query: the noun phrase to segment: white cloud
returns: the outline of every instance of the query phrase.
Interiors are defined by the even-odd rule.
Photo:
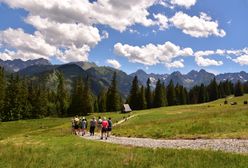
[[[112,66],[117,69],[120,69],[121,65],[117,60],[112,59],[108,59],[106,62]]]
[[[183,68],[184,66],[183,62],[184,64],[184,60],[182,59],[179,60],[177,60],[170,63],[165,63],[166,67],[171,68]]]
[[[243,55],[239,57],[238,57],[235,59],[232,60],[237,63],[238,63],[243,66],[244,65],[248,65],[248,55]]]
[[[108,39],[109,37],[109,33],[107,31],[103,30],[102,32],[101,39]]]
[[[123,56],[128,58],[130,62],[139,63],[151,66],[151,65],[155,65],[159,63],[161,63],[168,67],[175,67],[175,66],[179,67],[183,67],[183,61],[174,61],[175,58],[183,56],[191,56],[189,55],[194,53],[193,52],[191,48],[182,49],[174,44],[170,42],[167,42],[161,45],[148,44],[144,46],[138,47],[140,46],[132,46],[125,44],[124,45],[120,43],[115,44],[114,49],[115,53],[120,56]]]
[[[182,12],[177,12],[171,19],[170,17],[170,21],[174,26],[183,31],[183,33],[190,35],[193,37],[207,37],[211,35],[220,36],[218,37],[223,37],[227,34],[226,33],[223,29],[219,29],[219,26],[217,21],[213,21],[212,18],[207,15],[208,14],[202,13],[201,12],[200,17],[196,16],[194,16],[192,17]]]
[[[7,51],[8,52],[4,52],[5,57],[12,58],[18,56],[24,59],[45,57],[46,59],[50,56],[54,56],[56,53],[56,47],[53,46],[49,44],[41,37],[39,33],[36,33],[33,35],[25,33],[22,29],[17,29],[15,30],[10,28],[8,29],[0,32],[2,47],[4,46],[5,47],[10,49],[5,51]],[[15,49],[15,51],[9,51],[12,50]]]
[[[197,56],[196,55],[195,60],[198,66],[206,67],[209,66],[218,66],[223,65],[223,62],[222,61],[218,61],[211,59],[205,58],[201,56]]]
[[[186,8],[190,8],[190,7],[195,5],[197,0],[171,0],[171,4],[185,7]]]
[[[154,17],[157,21],[157,25],[158,25],[160,30],[164,30],[168,28],[168,18],[164,15],[159,13],[157,14],[153,14]]]

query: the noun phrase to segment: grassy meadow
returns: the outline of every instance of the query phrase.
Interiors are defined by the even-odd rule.
[[[182,138],[186,139],[205,138],[231,138],[248,139],[248,105],[244,105],[244,100],[248,100],[248,95],[241,97],[231,97],[227,98],[228,102],[237,102],[237,105],[224,105],[225,99],[221,99],[214,102],[207,103],[203,104],[193,105],[177,106],[160,108],[140,111],[134,112],[137,116],[122,124],[118,126],[113,130],[114,134],[119,136],[142,137],[160,138],[167,139],[178,139]]]
[[[70,134],[70,118],[46,118],[44,119],[19,121],[0,123],[0,167],[8,168],[17,167],[30,167],[34,168],[47,167],[64,167],[68,168],[73,167],[131,167],[135,168],[139,167],[143,168],[150,167],[158,168],[161,167],[182,167],[203,167],[210,168],[228,167],[232,168],[237,167],[247,167],[248,163],[248,155],[242,154],[236,154],[203,150],[187,150],[165,149],[153,149],[118,145],[95,141],[86,140]],[[241,98],[229,99],[239,101],[237,106],[219,106],[222,100],[207,104],[191,106],[186,106],[170,107],[134,112],[133,113],[139,115],[113,129],[116,134],[131,136],[144,136],[157,138],[202,137],[238,137],[247,138],[247,131],[248,108],[240,103],[244,99],[248,98],[248,96]],[[100,116],[112,117],[115,122],[131,114],[106,113]],[[148,132],[149,120],[155,125],[156,134]],[[93,114],[87,118],[94,116],[98,117],[99,114]],[[174,129],[177,133],[172,133]],[[168,133],[170,128],[171,130],[170,134]]]

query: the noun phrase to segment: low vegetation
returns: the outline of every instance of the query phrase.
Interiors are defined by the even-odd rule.
[[[170,139],[187,138],[185,139],[206,138],[235,138],[248,139],[248,106],[243,102],[248,99],[248,95],[246,95],[242,97],[230,97],[226,99],[229,104],[224,105],[225,99],[222,99],[209,103],[194,105],[175,106],[139,111],[134,112],[137,116],[133,118],[121,125],[117,126],[114,130],[114,134],[120,136],[143,137],[159,138]],[[237,105],[230,105],[236,101]]]
[[[1,138],[0,143],[0,167],[82,167],[133,167],[135,168],[140,167],[144,168],[149,167],[214,167],[228,167],[232,168],[237,167],[246,167],[248,163],[248,159],[247,155],[243,155],[219,152],[215,152],[202,150],[195,151],[189,150],[157,149],[140,148],[136,147],[116,145],[100,142],[86,140],[70,134],[70,118],[48,118],[44,119],[23,121],[18,121],[3,123],[0,124],[0,134]],[[110,114],[115,119],[124,117],[116,114]]]

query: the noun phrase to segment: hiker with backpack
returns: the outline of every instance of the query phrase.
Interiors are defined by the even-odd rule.
[[[102,123],[101,137],[102,140],[103,138],[103,134],[105,134],[105,138],[107,141],[107,137],[108,125],[108,120],[107,122],[106,117],[104,117]]]
[[[100,131],[101,133],[102,127],[102,120],[100,116],[99,115],[97,123],[98,131]]]
[[[80,120],[77,115],[76,117],[75,115],[74,122],[74,126],[75,134],[78,135],[79,133],[79,128]]]
[[[90,122],[90,136],[94,136],[95,129],[97,122],[95,118],[96,117],[93,117]]]
[[[82,135],[83,137],[86,133],[87,125],[87,121],[85,117],[83,117],[81,125],[82,129]]]
[[[110,136],[112,129],[112,124],[113,126],[112,121],[110,117],[108,120],[108,126],[107,133],[107,137],[111,137]]]

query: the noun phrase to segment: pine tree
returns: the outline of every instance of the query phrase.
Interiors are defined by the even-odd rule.
[[[146,96],[147,108],[149,109],[153,107],[153,100],[151,88],[151,83],[150,78],[148,78],[146,87],[145,96]]]
[[[108,88],[107,95],[107,111],[119,111],[121,106],[120,103],[121,103],[120,100],[120,95],[118,91],[117,83],[116,74],[117,76],[116,72],[114,72],[110,87]]]
[[[129,97],[129,101],[128,101],[131,108],[131,109],[135,110],[139,110],[140,109],[139,92],[138,78],[139,77],[135,76],[132,82],[132,84]]]
[[[187,93],[185,91],[187,90],[183,88],[185,87],[181,86],[179,88],[179,94],[180,92],[179,96],[180,104],[183,105],[187,104]]]
[[[139,101],[140,101],[139,105],[140,103],[140,109],[146,109],[147,108],[147,104],[145,96],[145,89],[143,85],[140,90]]]
[[[103,89],[98,96],[98,102],[99,108],[99,112],[106,112],[107,111],[106,107],[107,101],[107,96],[105,91]]]
[[[218,85],[215,78],[211,81],[211,82],[208,87],[209,96],[209,100],[212,101],[216,100],[220,97],[218,97],[219,94],[218,89]]]
[[[90,114],[88,113],[92,113],[94,109],[92,108],[94,108],[92,93],[89,87],[89,80],[87,77],[87,79],[84,86],[83,95],[82,93],[83,100],[83,104],[82,115],[85,115],[83,116]]]
[[[0,67],[0,121],[1,121],[3,113],[4,103],[5,93],[5,89],[6,85],[4,84],[6,84],[5,80],[4,69]]]
[[[83,96],[84,88],[82,79],[81,78],[75,81],[74,82],[73,89],[72,91],[70,104],[68,110],[68,116],[83,115],[82,109],[84,108],[83,102],[84,100]]]
[[[166,105],[165,100],[165,95],[163,87],[164,87],[161,83],[159,79],[156,84],[154,99],[154,105],[155,109],[157,107],[162,107]]]
[[[235,84],[234,93],[235,97],[242,96],[243,96],[244,93],[242,84],[241,84],[240,80]]]
[[[98,101],[96,99],[94,102],[94,112],[99,112],[99,108]]]
[[[169,106],[176,105],[176,97],[174,85],[173,81],[171,80],[167,88],[167,96],[168,104]]]
[[[201,84],[199,92],[199,103],[203,103],[206,102],[206,96],[207,92],[206,91],[206,86],[205,88],[204,84]]]
[[[65,82],[63,74],[60,72],[59,72],[56,74],[58,78],[57,95],[56,104],[57,111],[57,114],[61,116],[66,116],[68,105],[68,96],[65,84]]]

